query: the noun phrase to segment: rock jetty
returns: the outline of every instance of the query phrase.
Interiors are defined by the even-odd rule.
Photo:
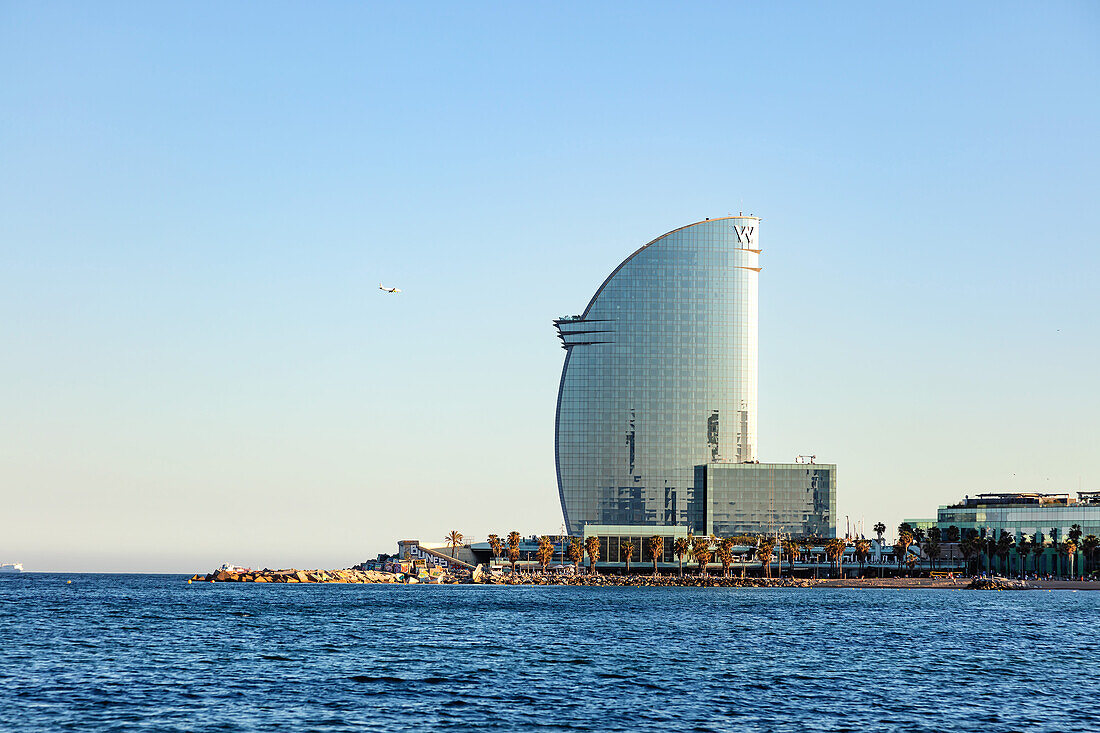
[[[457,569],[443,572],[428,579],[411,575],[359,569],[328,570],[266,569],[257,571],[241,568],[216,570],[205,575],[195,574],[188,582],[318,583],[397,584],[416,583],[536,586],[641,587],[817,588],[841,587],[850,588],[925,588],[929,587],[988,590],[1026,590],[1036,587],[1023,581],[1000,579],[974,579],[967,585],[955,585],[954,581],[919,579],[831,579],[742,577],[692,573],[659,575],[645,574],[566,574],[547,572],[496,573],[487,571],[479,564],[472,570]]]
[[[390,583],[401,582],[399,576],[390,573],[368,570],[345,569],[337,570],[300,570],[294,569],[250,571],[235,572],[222,569],[203,575],[197,574],[191,577],[189,581],[226,582],[284,583]]]
[[[983,578],[974,578],[965,588],[971,590],[1028,590],[1033,588],[1027,582],[1020,580],[1014,580],[997,578],[993,579]]]

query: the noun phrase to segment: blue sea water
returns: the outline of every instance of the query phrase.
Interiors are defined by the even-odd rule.
[[[211,731],[489,730],[654,731],[1100,731],[1100,592],[1005,592],[778,589],[187,584],[181,576],[24,574],[0,577],[0,729],[7,731],[90,730]]]

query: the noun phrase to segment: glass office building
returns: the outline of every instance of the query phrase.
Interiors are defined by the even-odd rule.
[[[711,463],[695,466],[694,497],[705,513],[700,531],[722,537],[741,535],[778,532],[795,536],[835,537],[836,496],[835,487],[836,466],[831,464],[757,464]]]
[[[1081,528],[1083,536],[1092,535],[1100,536],[1100,491],[1081,491],[1075,500],[1068,494],[1010,493],[981,494],[973,497],[969,496],[957,504],[938,507],[937,525],[943,532],[953,525],[962,530],[973,529],[986,536],[999,537],[1004,530],[1019,542],[1024,536],[1048,543],[1058,543],[1066,539],[1075,524]]]
[[[665,234],[628,256],[599,287],[582,314],[554,321],[566,353],[558,394],[555,441],[557,476],[563,511],[570,534],[580,534],[586,524],[684,526],[703,531],[707,521],[706,502],[696,499],[695,466],[711,463],[747,463],[757,460],[759,218],[739,216],[697,222]]]

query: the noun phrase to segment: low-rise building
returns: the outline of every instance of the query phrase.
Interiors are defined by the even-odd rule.
[[[782,533],[799,536],[836,537],[836,465],[809,463],[738,463],[714,462],[695,466],[694,497],[701,516],[695,518],[696,531],[719,536]]]
[[[1043,549],[1031,552],[1039,557],[1027,570],[1042,573],[1079,575],[1089,571],[1096,559],[1096,549],[1090,549],[1089,537],[1100,536],[1100,491],[1079,491],[1075,498],[1069,493],[990,493],[966,496],[962,502],[938,507],[937,525],[945,537],[956,527],[964,538],[969,530],[981,537],[999,538],[1004,531],[1018,546],[1026,539]],[[1067,540],[1074,540],[1078,550],[1063,560],[1057,553],[1047,549],[1059,547]],[[1024,561],[1001,560],[999,569],[1020,572],[1024,567]]]

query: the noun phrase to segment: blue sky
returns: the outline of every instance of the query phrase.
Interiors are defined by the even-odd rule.
[[[1097,372],[1100,262],[1100,9],[1094,3],[752,4],[222,4],[4,3],[0,3],[0,450],[0,561],[21,560],[33,569],[196,571],[224,562],[337,567],[392,549],[398,537],[557,531],[561,523],[553,467],[553,410],[562,357],[550,320],[580,311],[608,272],[639,245],[686,223],[743,210],[762,216],[760,443],[764,461],[810,453],[839,464],[841,517],[893,525],[969,493],[994,490],[1100,488]],[[378,281],[405,289],[397,298],[377,292]]]

